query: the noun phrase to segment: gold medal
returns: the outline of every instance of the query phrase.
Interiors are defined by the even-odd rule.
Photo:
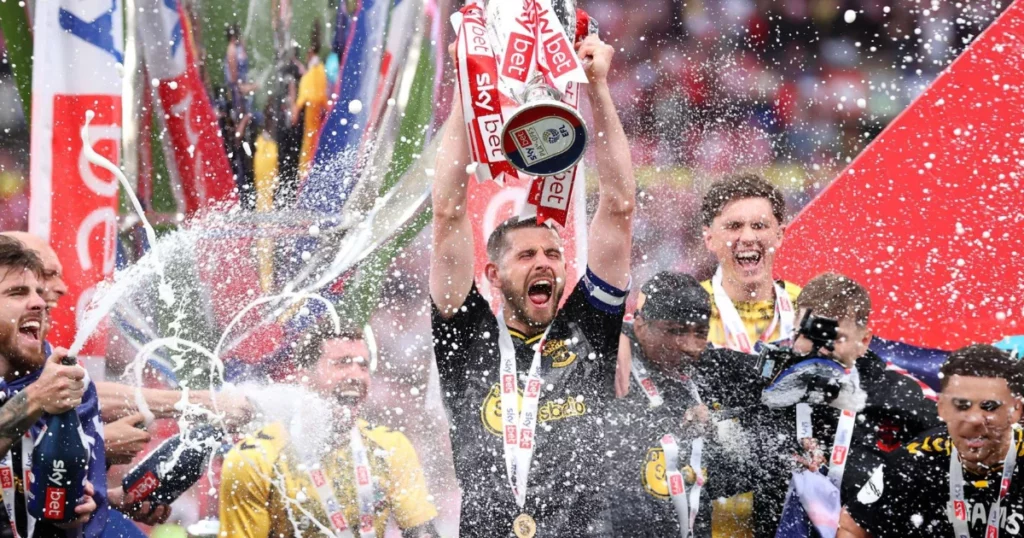
[[[513,521],[513,533],[519,538],[533,538],[536,534],[536,523],[533,517],[525,513],[522,513]]]

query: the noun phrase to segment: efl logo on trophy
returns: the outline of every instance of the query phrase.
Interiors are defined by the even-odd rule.
[[[583,157],[587,141],[587,130],[579,113],[561,101],[558,90],[540,83],[530,89],[522,104],[506,122],[502,134],[502,149],[509,162],[517,169],[527,174],[537,176],[548,176],[565,172],[577,164]]]

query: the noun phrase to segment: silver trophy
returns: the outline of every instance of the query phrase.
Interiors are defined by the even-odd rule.
[[[509,92],[519,105],[506,120],[502,132],[502,151],[510,164],[526,174],[534,176],[550,176],[560,174],[574,167],[583,158],[589,134],[582,117],[575,108],[579,96],[567,95],[547,83],[543,74],[535,73],[519,92]],[[597,23],[584,12],[579,13],[587,18],[586,31],[577,31],[578,15],[574,0],[553,0],[552,8],[566,32],[569,44],[591,33],[597,34]],[[497,58],[506,58],[504,47],[508,36],[502,36],[494,23],[502,17],[519,15],[502,12],[502,2],[492,0],[487,7],[487,18]],[[580,86],[573,84],[569,91],[578,91]],[[575,54],[574,50],[567,50],[565,54]]]

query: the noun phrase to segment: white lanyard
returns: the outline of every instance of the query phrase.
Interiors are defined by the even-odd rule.
[[[15,504],[14,500],[15,492],[15,483],[12,462],[12,457],[9,451],[0,463],[0,486],[2,486],[3,498],[3,503],[7,511],[10,521],[11,528],[14,536],[18,537],[15,515]]]
[[[650,407],[655,408],[663,405],[664,401],[657,386],[651,378],[648,369],[634,351],[638,344],[630,339],[631,363],[631,373],[633,377],[643,390],[648,398]],[[703,403],[698,391],[692,380],[688,378],[683,380],[692,398],[698,405],[702,405]]]
[[[745,327],[733,303],[726,293],[722,284],[723,273],[720,265],[712,279],[712,286],[715,305],[718,310],[722,323],[727,348],[749,354],[755,353],[754,347],[750,340]],[[785,340],[793,337],[795,315],[792,303],[784,287],[775,282],[773,283],[775,295],[775,312],[772,322],[759,338],[763,342],[769,342],[776,326],[781,324],[780,339]]]
[[[701,461],[704,443],[704,438],[700,437],[693,440],[691,445],[690,462],[690,466],[694,473],[695,477],[695,485],[690,489],[689,502],[689,506],[692,507],[689,517],[689,525],[692,533],[697,515],[699,511],[699,501],[702,488],[705,482]]]
[[[674,436],[668,434],[662,437],[661,444],[665,455],[666,469],[666,480],[668,484],[670,496],[680,524],[681,537],[685,538],[692,532],[699,509],[699,500],[704,480],[702,468],[702,457],[704,438],[700,437],[692,440],[689,465],[696,478],[687,500],[684,481],[679,469],[679,448]],[[658,407],[664,403],[656,386],[638,357],[632,356],[631,367],[634,376],[649,398],[651,407]],[[698,406],[703,403],[692,379],[683,380]]]
[[[539,374],[542,352],[550,326],[546,329],[539,342],[529,369],[520,411],[519,407],[518,386],[515,350],[511,335],[504,319],[503,310],[496,315],[499,330],[498,341],[500,360],[500,376],[504,455],[506,466],[506,474],[517,504],[522,509],[525,505],[528,483],[528,477],[535,447],[535,437],[537,422],[537,411],[543,381]]]
[[[679,448],[674,436],[668,434],[662,437],[661,442],[665,458],[666,470],[666,479],[671,500],[676,512],[681,536],[685,538],[691,533],[688,501],[686,495],[683,477],[679,470]],[[694,506],[693,512],[697,512],[697,506]]]
[[[0,463],[0,484],[3,494],[3,502],[8,514],[12,532],[15,538],[19,537],[16,523],[18,515],[15,510],[15,502],[16,488],[12,462],[12,454],[9,450]],[[31,458],[34,445],[30,432],[26,432],[21,438],[22,481],[23,493],[27,502],[27,493],[30,487]],[[28,536],[33,536],[35,520],[26,509],[24,515],[27,519],[26,527],[28,532]]]
[[[952,512],[947,514],[954,529],[954,533],[957,538],[970,538],[970,533],[968,520],[969,516],[964,493],[965,484],[962,465],[957,449],[953,445],[950,458],[950,494],[952,506]],[[997,498],[990,509],[985,534],[985,538],[998,538],[999,534],[1000,508],[1001,502],[1008,493],[1015,467],[1017,450],[1015,440],[1015,434],[1012,429],[1010,443],[1004,462],[999,492]]]
[[[353,426],[350,435],[350,449],[353,460],[354,474],[360,520],[359,531],[360,536],[375,536],[373,507],[374,497],[368,454],[357,426]],[[308,475],[314,486],[322,508],[339,538],[354,538],[354,534],[344,514],[344,507],[337,499],[330,481],[321,466],[308,471]]]
[[[696,476],[696,482],[690,491],[689,499],[687,499],[684,477],[679,470],[679,447],[674,435],[668,434],[661,438],[661,445],[665,456],[666,478],[672,503],[675,510],[680,528],[680,537],[686,538],[692,533],[697,515],[699,511],[699,502],[701,490],[705,481],[701,469],[701,463],[704,439],[700,437],[692,441],[690,459],[690,466]]]
[[[637,358],[635,353],[632,353],[633,348],[636,344],[631,341],[631,372],[633,377],[640,386],[648,398],[650,407],[655,408],[661,406],[664,401],[656,385],[651,378],[647,369],[643,362]]]
[[[699,508],[699,500],[704,480],[701,464],[704,438],[700,437],[693,440],[691,445],[690,466],[696,477],[696,482],[690,491],[689,502],[685,497],[685,488],[682,481],[682,477],[678,470],[678,446],[673,436],[669,434],[663,437],[661,442],[666,459],[666,475],[673,504],[680,522],[681,533],[684,538],[692,531]],[[631,370],[632,374],[647,396],[652,408],[659,407],[664,401],[642,360],[631,352]],[[704,404],[692,379],[687,378],[683,381],[697,405]],[[634,344],[631,340],[631,351]],[[672,483],[675,479],[677,484]]]
[[[840,415],[832,446],[832,450],[829,462],[828,477],[829,481],[838,489],[840,488],[848,459],[853,430],[854,430],[856,413],[845,408]],[[797,437],[798,441],[804,438],[813,438],[812,410],[809,404],[801,402],[796,405],[796,415]]]

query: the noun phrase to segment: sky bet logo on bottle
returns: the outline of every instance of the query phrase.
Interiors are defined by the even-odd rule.
[[[54,520],[63,520],[65,511],[66,488],[47,487],[46,492],[46,501],[44,513],[44,518]]]
[[[144,474],[143,477],[138,480],[126,491],[125,502],[131,504],[142,500],[146,498],[159,487],[160,482],[153,472],[149,471]]]
[[[67,469],[63,460],[54,459],[51,471],[46,478],[48,482],[54,484],[54,486],[47,486],[45,492],[45,501],[43,515],[44,519],[55,520],[59,521],[64,519],[65,511]]]

